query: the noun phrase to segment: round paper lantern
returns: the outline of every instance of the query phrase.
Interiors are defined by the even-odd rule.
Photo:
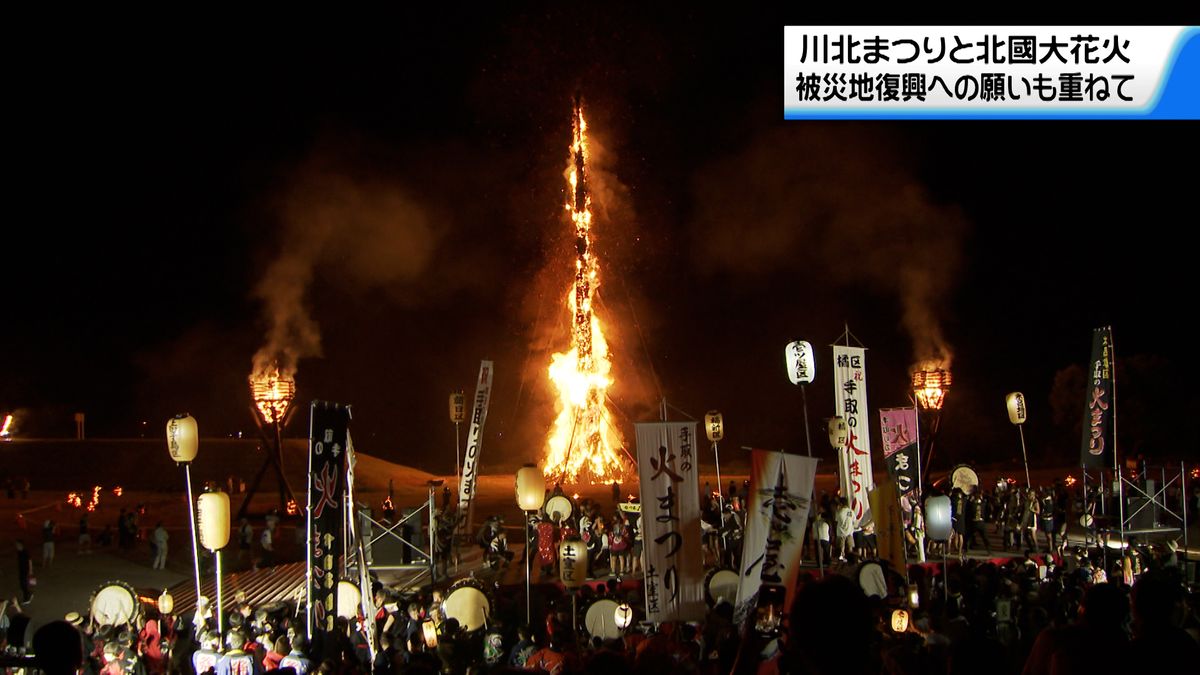
[[[936,541],[948,541],[952,532],[951,501],[949,497],[944,495],[928,497],[925,502],[925,520],[926,534],[929,539]]]
[[[157,600],[157,605],[160,615],[165,616],[171,614],[174,606],[174,600],[172,595],[165,589],[164,590]]]
[[[891,621],[891,627],[894,632],[899,633],[903,633],[907,631],[909,623],[909,613],[903,609],[897,609],[892,612]]]
[[[337,587],[337,611],[340,618],[353,619],[357,617],[358,612],[361,601],[361,594],[357,585],[349,581],[343,580],[338,582]]]
[[[785,356],[789,378],[793,384],[807,384],[812,382],[815,376],[815,358],[811,344],[805,341],[795,341],[788,344],[785,350]]]
[[[710,442],[717,442],[723,439],[723,415],[718,411],[712,410],[705,413],[705,424],[707,436]]]
[[[449,407],[450,421],[456,424],[462,423],[465,419],[465,395],[461,392],[451,393],[449,400]]]
[[[223,548],[228,544],[230,536],[230,502],[228,494],[221,491],[202,493],[198,499],[197,509],[199,525],[199,533],[201,545],[212,553]]]
[[[542,507],[545,496],[545,476],[534,464],[526,464],[516,473],[516,500],[520,508],[524,511],[536,511]]]
[[[848,427],[844,418],[840,416],[835,416],[829,420],[828,427],[829,442],[835,450],[841,450],[845,448],[848,441]]]
[[[633,609],[627,604],[623,603],[618,606],[614,612],[614,620],[618,629],[625,630],[632,623],[633,613]]]
[[[580,540],[574,538],[562,541],[559,545],[559,557],[560,579],[565,587],[571,589],[578,588],[584,584],[588,563],[588,553],[586,545]]]
[[[1006,400],[1009,418],[1011,423],[1015,425],[1023,424],[1027,418],[1027,411],[1024,397],[1022,393],[1018,392],[1012,392],[1007,395]]]
[[[173,460],[177,463],[187,463],[193,461],[197,455],[198,449],[198,432],[196,420],[191,415],[179,415],[167,421],[166,432],[169,452]]]

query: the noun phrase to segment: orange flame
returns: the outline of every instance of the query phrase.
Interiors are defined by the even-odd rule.
[[[250,374],[249,381],[252,398],[264,422],[268,425],[283,421],[295,395],[295,382],[294,375],[281,372],[276,364]]]
[[[574,483],[584,479],[593,483],[607,483],[623,477],[624,470],[619,453],[623,440],[613,421],[605,394],[613,382],[608,349],[601,322],[593,307],[593,296],[599,284],[599,264],[591,245],[591,196],[587,189],[586,159],[588,151],[586,127],[581,108],[577,103],[574,112],[571,164],[566,173],[571,198],[565,206],[574,226],[576,241],[575,279],[566,299],[573,321],[570,350],[552,355],[548,374],[558,393],[556,404],[557,416],[548,435],[544,473],[558,482]]]

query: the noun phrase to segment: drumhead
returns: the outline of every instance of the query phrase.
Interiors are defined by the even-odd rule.
[[[606,640],[620,638],[622,634],[616,623],[616,611],[620,604],[610,598],[602,598],[589,605],[585,613],[584,620],[585,628],[589,635]]]
[[[714,606],[721,600],[728,601],[731,605],[736,602],[740,579],[735,571],[728,569],[714,569],[708,574],[705,585],[706,599],[710,607]]]
[[[961,465],[955,468],[951,476],[951,486],[959,488],[966,494],[973,494],[978,487],[979,483],[979,479],[977,473],[969,466],[965,465]]]
[[[570,517],[573,511],[573,505],[569,498],[562,495],[556,495],[547,500],[544,510],[548,517],[557,524]]]
[[[118,582],[105,585],[94,594],[91,604],[91,616],[96,623],[102,625],[116,625],[135,622],[140,610],[140,606],[136,593],[126,584]]]
[[[458,621],[462,629],[469,632],[485,627],[490,613],[490,602],[486,594],[474,585],[463,585],[450,591],[443,602],[443,609],[447,618],[453,618]]]

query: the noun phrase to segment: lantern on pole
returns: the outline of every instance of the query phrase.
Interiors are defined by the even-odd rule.
[[[943,495],[929,496],[925,502],[925,516],[926,536],[933,541],[948,541],[951,535],[952,529],[951,504],[950,497]]]
[[[785,346],[785,359],[787,366],[789,379],[794,384],[801,385],[803,411],[804,415],[806,448],[808,457],[812,456],[809,428],[806,393],[806,385],[813,381],[816,373],[815,356],[811,344],[805,341],[794,341]]]
[[[705,419],[706,433],[709,440],[714,443],[723,440],[723,416],[718,410],[710,410],[705,415]]]
[[[891,627],[894,633],[902,633],[907,632],[909,624],[909,613],[903,609],[897,609],[892,612],[891,619]]]
[[[461,482],[461,464],[460,466],[461,457],[460,424],[465,421],[465,394],[460,391],[450,394],[449,401],[449,411],[450,421],[455,425],[456,445],[455,450],[456,454],[455,467],[456,484]]]
[[[630,605],[622,602],[614,611],[614,622],[618,629],[624,631],[632,623],[633,611]]]
[[[723,416],[718,410],[710,410],[705,415],[705,427],[707,436],[711,443],[713,448],[716,472],[718,504],[719,508],[719,518],[724,519],[723,485],[720,468],[718,442],[723,439]],[[718,559],[721,559],[724,543],[724,528],[722,527],[719,542]]]
[[[230,502],[228,494],[221,491],[203,493],[199,499],[197,508],[199,515],[200,543],[214,555],[215,563],[218,633],[223,638],[223,614],[222,571],[220,550],[228,544],[230,536]]]
[[[544,502],[545,494],[545,476],[534,464],[526,464],[517,471],[515,487],[517,504],[525,514],[525,525],[526,551],[529,552],[530,540],[530,513],[541,508]],[[527,623],[531,621],[531,568],[533,555],[527,554],[525,558],[525,567],[527,610]]]
[[[815,359],[812,345],[805,341],[794,341],[785,346],[785,357],[789,378],[793,384],[810,384],[815,377]]]
[[[192,485],[190,474],[190,464],[198,454],[198,426],[196,421],[190,414],[180,414],[166,421],[166,434],[169,454],[177,464],[182,463],[185,469],[185,478],[189,511],[189,518],[193,556],[194,578],[197,597],[201,595],[201,587],[196,526],[196,516],[194,508]]]
[[[198,429],[196,420],[191,415],[181,414],[168,420],[166,427],[169,454],[176,463],[189,463],[194,460],[198,452]]]
[[[1024,466],[1027,479],[1027,488],[1031,488],[1031,479],[1028,465],[1026,445],[1023,433],[1023,425],[1027,418],[1027,410],[1025,400],[1023,394],[1019,392],[1011,392],[1006,397],[1006,403],[1010,422],[1018,428],[1021,443]]]
[[[576,589],[584,585],[588,563],[588,551],[586,546],[577,536],[562,541],[559,545],[559,556],[560,578],[564,586],[569,589]]]
[[[163,617],[170,615],[174,607],[174,601],[173,596],[169,593],[167,589],[164,589],[157,601],[157,607],[160,614]]]
[[[518,505],[523,511],[536,511],[541,508],[545,495],[545,477],[541,470],[534,464],[525,464],[518,471],[516,475],[516,497]]]
[[[839,451],[844,450],[848,442],[848,427],[844,418],[840,416],[831,417],[828,423],[828,434],[830,444],[834,450]]]

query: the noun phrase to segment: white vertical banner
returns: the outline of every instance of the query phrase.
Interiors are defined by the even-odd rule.
[[[817,460],[809,457],[753,449],[752,457],[750,497],[746,513],[736,615],[741,616],[764,583],[787,586],[785,606],[789,608],[795,594],[797,577],[801,564],[801,554],[811,503]]]
[[[475,490],[478,462],[484,424],[486,420],[493,378],[493,362],[485,359],[481,364],[473,405],[468,438],[459,487],[459,514],[468,514]]]
[[[636,423],[636,431],[644,548],[644,588],[647,606],[647,619],[653,622],[702,620],[706,612],[702,558],[696,427],[694,422],[670,423]]]
[[[870,446],[865,367],[865,348],[833,345],[834,362],[835,414],[845,418],[847,426],[847,445],[839,454],[840,479],[843,487],[843,496],[848,498],[858,524],[871,520],[868,494],[874,487]]]

